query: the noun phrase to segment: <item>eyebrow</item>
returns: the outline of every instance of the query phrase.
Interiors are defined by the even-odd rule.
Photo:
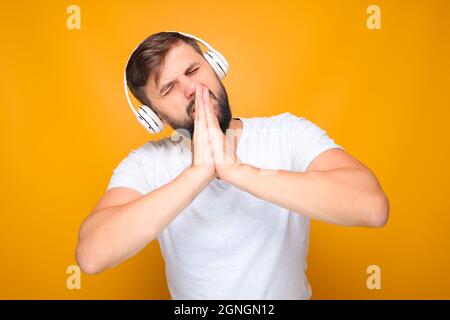
[[[162,95],[162,93],[166,91],[175,81],[176,80],[171,80],[162,86],[159,91],[159,94]],[[200,64],[197,62],[193,62],[195,63],[191,63],[187,68],[186,67],[185,74],[189,72],[197,66]]]

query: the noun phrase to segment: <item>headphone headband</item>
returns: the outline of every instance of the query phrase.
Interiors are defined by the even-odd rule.
[[[227,68],[228,70],[228,63],[224,57],[216,50],[210,45],[205,41],[198,37],[191,34],[175,31],[167,31],[170,32],[175,32],[194,39],[206,46],[208,49],[218,55]]]

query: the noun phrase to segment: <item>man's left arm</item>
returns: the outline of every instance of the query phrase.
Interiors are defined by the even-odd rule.
[[[271,171],[266,169],[262,171],[258,168],[247,164],[239,164],[231,170],[227,170],[227,174],[222,179],[255,196],[295,212],[300,213],[315,219],[336,224],[352,226],[382,227],[387,222],[389,210],[389,202],[376,177],[368,168],[343,150],[336,148],[332,148],[323,152],[312,161],[305,172],[278,170]]]
[[[310,217],[319,220],[340,225],[381,227],[387,222],[389,210],[389,202],[376,177],[367,167],[341,149],[337,148],[332,148],[322,152],[311,161],[305,170],[299,171],[276,170],[272,171],[266,169],[262,170],[251,165],[242,163],[234,153],[232,164],[225,164],[222,160],[226,158],[225,137],[221,131],[217,118],[212,111],[211,103],[209,97],[204,98],[205,113],[216,170],[219,178],[257,197],[293,211]]]

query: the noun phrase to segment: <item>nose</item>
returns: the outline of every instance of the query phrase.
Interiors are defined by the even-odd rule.
[[[198,82],[183,75],[179,78],[179,82],[186,99],[190,101],[190,100],[195,99],[195,94],[196,86],[198,83]]]

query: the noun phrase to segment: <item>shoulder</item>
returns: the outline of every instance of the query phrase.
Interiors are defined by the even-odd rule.
[[[163,138],[158,140],[148,141],[139,146],[133,147],[125,154],[120,161],[119,167],[123,167],[132,166],[136,167],[141,168],[147,167],[159,162],[168,148],[170,148],[171,142],[169,138]]]
[[[253,129],[280,129],[287,130],[294,129],[294,127],[300,125],[305,124],[305,126],[309,122],[306,118],[297,116],[289,112],[285,112],[276,115],[264,117],[240,118]]]
[[[141,157],[152,157],[152,158],[160,156],[165,152],[173,147],[173,144],[169,137],[165,137],[157,140],[148,141],[136,148],[131,151]]]

